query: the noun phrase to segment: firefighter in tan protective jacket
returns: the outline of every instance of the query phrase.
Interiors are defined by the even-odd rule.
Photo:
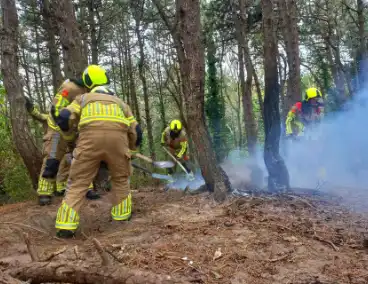
[[[71,156],[70,149],[68,149],[60,162],[59,168],[56,176],[56,180],[47,180],[47,187],[52,189],[53,193],[57,196],[63,196],[65,192],[67,184],[69,173],[71,161]],[[25,97],[26,101],[25,105],[28,112],[34,119],[42,123],[45,132],[48,128],[48,124],[47,122],[49,114],[40,112],[40,111],[32,102],[28,97]],[[86,196],[89,199],[96,199],[100,197],[93,189],[93,184],[89,185],[89,190]],[[39,188],[42,188],[43,184],[39,184]],[[45,151],[43,151],[42,155],[46,155]],[[40,181],[43,182],[43,179]]]
[[[109,84],[109,79],[104,69],[97,65],[89,65],[84,71],[81,78],[77,80],[69,79],[63,82],[53,100],[50,113],[47,118],[48,127],[43,139],[43,162],[39,179],[37,192],[39,196],[39,205],[45,205],[50,204],[52,196],[55,190],[55,181],[61,161],[67,152],[68,147],[75,138],[75,134],[69,135],[62,135],[56,121],[57,120],[61,109],[69,105],[77,96],[85,93],[97,86]]]
[[[111,191],[112,197],[112,218],[117,221],[129,220],[131,216],[131,210],[132,204],[129,184],[131,151],[135,151],[141,142],[141,130],[132,113],[130,107],[114,95],[113,91],[105,87],[96,87],[91,92],[78,96],[71,105],[61,111],[58,122],[59,127],[70,136],[70,126],[74,122],[78,122],[79,136],[73,156],[66,195],[58,211],[55,226],[58,230],[57,236],[64,238],[72,237],[79,224],[79,213],[83,204],[87,186],[92,181],[98,170],[101,162],[106,162],[110,173],[112,187]]]
[[[169,126],[165,128],[166,129],[162,132],[161,139],[161,145],[168,147],[168,149],[181,163],[184,166],[188,173],[192,173],[191,169],[187,166],[187,161],[189,161],[188,148],[188,139],[187,134],[185,130],[182,126],[181,120],[172,120]],[[169,174],[173,174],[173,169],[168,169]]]

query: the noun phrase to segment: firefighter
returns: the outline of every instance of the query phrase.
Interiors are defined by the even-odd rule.
[[[190,159],[187,153],[188,147],[188,140],[187,135],[185,130],[182,126],[181,120],[172,120],[169,126],[165,128],[161,136],[161,145],[168,147],[168,149],[179,161],[184,167],[190,175],[192,173],[191,169],[188,167],[187,162]],[[173,169],[168,169],[169,174],[173,174]]]
[[[129,220],[131,216],[132,200],[129,183],[129,177],[131,173],[131,151],[135,151],[142,141],[142,132],[131,111],[130,107],[118,98],[113,91],[105,87],[100,86],[95,88],[88,93],[76,97],[75,101],[60,112],[58,123],[59,128],[70,136],[72,122],[78,122],[79,135],[73,155],[73,161],[71,167],[66,195],[58,210],[55,227],[58,231],[57,236],[63,238],[73,237],[79,224],[79,212],[83,205],[86,188],[96,174],[102,161],[107,164],[111,178],[112,209],[111,213],[113,220],[120,221]]]
[[[71,161],[71,155],[70,150],[63,156],[57,173],[56,180],[50,181],[52,184],[52,188],[54,195],[59,196],[63,196],[65,193],[69,172]],[[41,113],[38,108],[34,106],[33,102],[27,97],[25,97],[26,101],[26,108],[28,112],[33,118],[42,123],[45,131],[46,131],[48,126],[47,122],[49,114],[47,113]],[[88,189],[87,198],[92,200],[100,198],[99,196],[93,189],[93,184],[91,184]],[[42,184],[38,186],[42,188]],[[44,151],[43,154],[44,156]],[[42,168],[41,171],[42,173]]]
[[[303,101],[295,103],[292,107],[288,113],[286,120],[286,136],[292,138],[300,137],[304,135],[305,127],[308,127],[315,123],[320,121],[323,117],[324,111],[324,105],[322,95],[318,89],[314,88],[308,88],[305,93],[305,97]]]
[[[66,154],[68,146],[75,138],[75,135],[69,136],[62,135],[56,121],[59,115],[61,109],[69,105],[75,98],[77,96],[85,93],[97,86],[109,84],[109,79],[104,69],[97,65],[89,65],[84,71],[80,79],[69,79],[63,82],[52,102],[50,113],[47,119],[48,126],[47,131],[44,137],[43,154],[43,163],[39,180],[38,191],[40,205],[46,205],[51,203],[51,197],[54,191],[54,181],[57,175],[61,159]]]

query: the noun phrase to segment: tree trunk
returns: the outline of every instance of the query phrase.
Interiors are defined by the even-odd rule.
[[[81,76],[82,72],[86,68],[88,63],[83,53],[82,38],[79,30],[74,11],[73,2],[70,0],[65,0],[61,1],[55,1],[52,3],[56,6],[53,6],[54,12],[55,17],[58,24],[58,29],[63,52],[64,72],[66,77],[71,78],[75,78]]]
[[[3,28],[1,35],[1,50],[2,54],[1,63],[1,68],[4,79],[3,79],[10,107],[10,114],[13,140],[19,153],[22,158],[29,173],[34,187],[36,188],[41,165],[41,153],[37,147],[29,128],[27,113],[25,107],[25,100],[22,94],[20,82],[21,82],[18,70],[18,25],[19,25],[15,0],[1,0]]]
[[[37,71],[39,77],[40,82],[40,92],[38,92],[39,98],[39,102],[41,110],[43,111],[46,109],[45,90],[43,79],[43,75],[41,63],[40,40],[38,28],[38,23],[34,23],[35,38],[36,48],[37,69]]]
[[[99,266],[84,265],[80,265],[76,263],[64,262],[32,262],[11,270],[9,274],[13,277],[26,281],[32,278],[32,283],[37,284],[55,282],[61,283],[92,284],[96,283],[115,284],[131,283],[140,284],[176,284],[174,283],[190,284],[183,279],[177,279],[175,280],[166,275],[158,275],[150,272],[138,270],[129,269],[120,265],[116,265],[108,266],[103,269]]]
[[[150,106],[148,90],[146,77],[145,66],[144,42],[141,32],[141,26],[140,24],[143,17],[144,0],[134,0],[135,20],[135,30],[138,42],[139,50],[139,59],[138,63],[139,75],[142,83],[144,99],[146,120],[148,141],[148,145],[150,154],[153,159],[155,158],[154,143],[151,114],[150,111]]]
[[[260,108],[262,119],[263,123],[264,121],[264,112],[263,99],[262,94],[261,87],[258,76],[254,67],[253,62],[252,64],[253,76],[256,88],[257,94],[258,103]]]
[[[297,24],[298,20],[296,2],[295,0],[279,0],[279,4],[280,16],[282,20],[283,29],[282,27],[284,41],[286,46],[286,50],[289,72],[288,80],[287,85],[287,91],[285,99],[285,106],[288,111],[294,103],[301,100],[301,93],[300,70],[299,41],[299,33]]]
[[[289,183],[289,175],[285,164],[279,153],[279,146],[281,130],[280,126],[279,97],[278,71],[277,66],[277,57],[278,51],[276,41],[276,36],[273,29],[275,26],[273,7],[272,0],[262,0],[263,22],[264,46],[265,89],[264,110],[265,126],[264,124],[265,133],[264,160],[269,174],[268,181],[268,187],[270,191],[288,190],[290,186]]]
[[[98,47],[97,32],[95,20],[95,15],[94,0],[89,0],[88,3],[88,8],[89,12],[88,17],[89,25],[91,40],[91,48],[92,60],[92,64],[98,64]]]
[[[359,85],[364,88],[364,84],[367,80],[366,76],[367,77],[366,73],[367,67],[366,65],[368,62],[366,62],[367,56],[367,51],[365,31],[365,26],[364,5],[364,1],[362,0],[357,0],[358,25],[359,31],[358,30],[359,38],[359,46],[357,59],[358,69]]]
[[[55,29],[56,24],[54,22],[50,13],[50,5],[49,0],[43,0],[41,6],[42,13],[44,20],[44,26],[46,33],[47,42],[47,46],[49,51],[50,63],[50,67],[52,75],[52,82],[55,95],[57,91],[62,82],[63,79],[60,66],[60,60],[58,51],[55,39]]]
[[[176,0],[176,14],[179,19],[179,37],[176,37],[176,43],[179,43],[181,38],[182,45],[177,45],[180,68],[184,98],[186,104],[188,129],[196,148],[199,163],[207,186],[210,191],[214,191],[215,200],[220,202],[226,199],[226,194],[231,188],[229,180],[226,174],[216,162],[216,156],[212,149],[211,144],[210,137],[205,124],[204,107],[204,73],[205,69],[204,58],[204,51],[201,38],[200,5],[200,0]]]
[[[256,122],[255,121],[253,111],[252,92],[252,88],[253,70],[248,46],[248,42],[246,38],[247,27],[247,23],[245,9],[245,0],[239,0],[240,17],[237,16],[233,10],[236,28],[236,34],[238,43],[239,73],[240,80],[242,93],[242,100],[244,120],[245,128],[246,130],[247,146],[250,156],[254,156],[256,154],[257,132]],[[247,78],[245,79],[244,67],[246,68],[247,74]]]
[[[126,45],[125,47],[126,51],[126,57],[127,71],[129,79],[129,87],[131,99],[131,103],[133,110],[134,108],[134,113],[139,124],[140,122],[141,124],[141,118],[138,101],[137,96],[136,89],[132,59],[131,50],[128,31],[128,27],[125,26],[125,21],[124,23],[124,27],[123,40]]]

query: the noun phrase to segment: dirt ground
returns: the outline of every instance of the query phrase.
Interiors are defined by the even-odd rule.
[[[81,214],[81,226],[75,239],[65,241],[55,238],[54,224],[57,208],[61,199],[54,199],[53,205],[46,207],[40,207],[34,202],[22,203],[0,207],[0,272],[5,273],[32,261],[24,241],[24,234],[26,232],[39,260],[47,262],[68,261],[77,261],[99,266],[101,259],[91,240],[95,237],[109,253],[113,265],[122,265],[127,268],[148,271],[161,275],[168,275],[173,279],[184,279],[192,283],[209,283],[302,284],[359,284],[368,283],[368,242],[365,238],[368,233],[368,218],[351,213],[336,205],[336,200],[327,198],[315,200],[306,197],[286,195],[279,197],[270,196],[237,198],[231,197],[223,204],[219,205],[213,202],[212,196],[207,193],[196,195],[187,195],[183,192],[173,190],[165,193],[161,188],[141,190],[133,193],[133,217],[130,222],[118,223],[111,221],[108,194],[100,200],[87,202]]]

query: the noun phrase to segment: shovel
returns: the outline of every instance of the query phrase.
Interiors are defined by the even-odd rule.
[[[169,161],[154,161],[150,158],[143,155],[139,153],[135,153],[134,156],[143,160],[147,162],[152,164],[155,167],[164,169],[167,168],[171,168],[175,166],[175,164],[173,162]]]
[[[133,162],[131,163],[133,167],[139,169],[148,174],[151,175],[152,178],[165,180],[172,181],[173,181],[172,177],[167,175],[165,175],[154,173],[147,169]]]
[[[194,179],[194,178],[193,174],[188,173],[188,172],[184,166],[176,159],[174,155],[172,155],[170,151],[165,147],[163,145],[163,148],[168,155],[177,163],[186,174],[187,178],[191,181],[195,180]]]

